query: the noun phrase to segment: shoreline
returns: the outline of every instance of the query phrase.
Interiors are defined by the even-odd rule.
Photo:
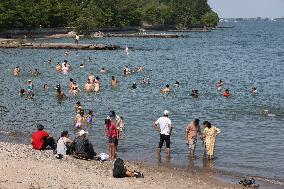
[[[215,175],[210,172],[202,172],[197,169],[193,169],[190,171],[186,171],[179,168],[172,168],[156,165],[149,165],[141,162],[125,161],[128,168],[132,170],[137,170],[143,172],[146,178],[135,179],[137,178],[128,178],[116,179],[112,177],[112,168],[113,162],[109,161],[102,163],[94,160],[90,161],[81,160],[71,157],[67,157],[61,160],[55,158],[51,150],[43,151],[37,151],[32,149],[31,145],[19,144],[14,143],[0,142],[0,149],[1,171],[0,175],[1,179],[0,184],[0,188],[85,188],[162,188],[233,188],[241,188],[239,185],[235,184],[226,183],[215,178]]]

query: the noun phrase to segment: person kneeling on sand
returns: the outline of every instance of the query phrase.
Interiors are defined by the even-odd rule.
[[[117,158],[115,162],[114,161],[113,176],[114,178],[118,178],[131,177],[140,178],[144,178],[144,177],[143,173],[136,171],[131,171],[127,169],[125,165],[123,160],[121,158]]]
[[[68,131],[62,131],[61,136],[58,140],[57,143],[57,153],[56,158],[60,159],[67,155],[71,155],[71,145],[73,141],[69,138],[69,136]]]
[[[38,130],[32,134],[31,144],[35,150],[46,150],[48,146],[51,149],[55,150],[55,142],[52,136],[48,133],[44,131],[43,132],[44,126],[40,124],[38,124],[37,127]]]
[[[93,157],[97,154],[94,151],[93,146],[88,140],[86,135],[88,132],[82,130],[79,132],[79,136],[75,138],[71,146],[72,146],[72,150],[74,151],[74,157],[76,158],[88,160],[93,159]]]

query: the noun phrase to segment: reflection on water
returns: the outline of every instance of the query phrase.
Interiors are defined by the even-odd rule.
[[[79,99],[85,109],[93,110],[96,118],[94,125],[88,128],[90,138],[98,152],[107,152],[108,145],[104,135],[104,120],[110,110],[115,110],[120,115],[124,117],[126,126],[125,137],[117,149],[120,157],[151,162],[156,162],[155,152],[159,139],[159,134],[153,130],[151,126],[153,121],[160,117],[165,109],[170,110],[170,115],[174,128],[171,140],[172,155],[171,164],[184,166],[188,166],[188,149],[184,141],[184,131],[186,124],[196,118],[202,121],[208,120],[222,130],[217,140],[215,153],[218,158],[213,161],[204,162],[202,157],[203,151],[203,145],[198,141],[195,153],[197,157],[193,164],[202,167],[214,167],[225,170],[266,177],[273,177],[284,180],[284,145],[278,145],[283,143],[284,99],[284,68],[282,55],[284,51],[284,31],[283,22],[254,22],[250,23],[234,23],[235,27],[231,29],[218,30],[206,33],[189,33],[190,38],[170,39],[124,39],[118,38],[82,39],[82,43],[97,43],[114,44],[131,47],[127,58],[123,50],[107,51],[70,51],[67,58],[64,54],[65,50],[17,49],[1,49],[0,57],[0,130],[8,132],[21,131],[24,141],[28,144],[30,135],[35,129],[35,124],[40,121],[56,138],[64,130],[74,131],[74,105]],[[94,94],[79,92],[78,96],[74,97],[68,93],[69,78],[75,79],[82,90],[87,77],[91,71],[100,77],[102,82],[101,92]],[[35,86],[34,90],[35,94],[34,99],[21,98],[18,94],[20,89],[25,88],[27,79],[32,79]],[[68,59],[74,69],[67,75],[58,74],[55,70],[56,63]],[[229,88],[232,94],[231,98],[226,99],[215,91],[215,82],[221,79],[224,81],[224,88]],[[145,68],[145,72],[132,74],[128,77],[122,76],[122,70],[127,64],[132,70],[141,65]],[[62,101],[57,101],[55,94],[55,88],[59,83],[68,98]],[[109,85],[112,74],[120,81],[119,86],[115,89]],[[159,92],[168,82],[173,89],[168,95],[164,95]],[[16,78],[12,76],[13,69],[16,65],[20,66],[22,72],[20,76]],[[27,71],[38,68],[42,74],[36,77],[29,75]],[[198,98],[193,98],[189,95],[194,88],[200,92]],[[150,84],[145,86],[140,83],[143,77],[149,78]],[[253,85],[258,89],[258,95],[251,95],[250,90]],[[137,88],[134,93],[130,88],[132,82],[137,82]],[[70,39],[52,39],[52,41],[59,41],[74,42]],[[50,87],[48,91],[43,91],[43,86],[46,82]],[[178,88],[173,86],[177,79],[181,83]],[[107,73],[99,73],[102,67],[107,68]],[[162,155],[162,162],[167,162],[163,158],[165,154],[163,148]],[[52,59],[52,64],[47,63],[48,59]],[[264,110],[268,110],[268,114],[263,114]],[[80,69],[82,63],[86,66]],[[87,61],[90,56],[92,61]]]

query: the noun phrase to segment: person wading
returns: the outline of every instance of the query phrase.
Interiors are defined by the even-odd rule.
[[[169,116],[169,111],[165,110],[164,112],[164,116],[159,118],[157,121],[153,123],[153,128],[154,128],[160,132],[160,141],[158,146],[157,155],[160,156],[161,151],[164,141],[166,142],[166,149],[168,159],[170,156],[170,138],[173,126],[172,125],[171,121],[168,116]]]

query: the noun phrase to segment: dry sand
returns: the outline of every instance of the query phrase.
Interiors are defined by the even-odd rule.
[[[112,170],[113,162],[109,161],[102,163],[94,160],[90,161],[81,160],[71,157],[67,157],[60,160],[55,158],[52,151],[34,151],[30,145],[16,144],[0,142],[0,189],[13,188],[11,189],[41,188],[114,188],[112,189],[123,188],[131,189],[138,188],[155,188],[159,189],[170,188],[192,188],[196,189],[219,188],[240,188],[240,186],[224,183],[215,179],[213,175],[196,171],[187,171],[174,168],[169,168],[162,166],[155,166],[145,165],[141,163],[130,162],[126,162],[127,168],[138,170],[144,173],[145,178],[127,178],[117,179],[112,177]]]

